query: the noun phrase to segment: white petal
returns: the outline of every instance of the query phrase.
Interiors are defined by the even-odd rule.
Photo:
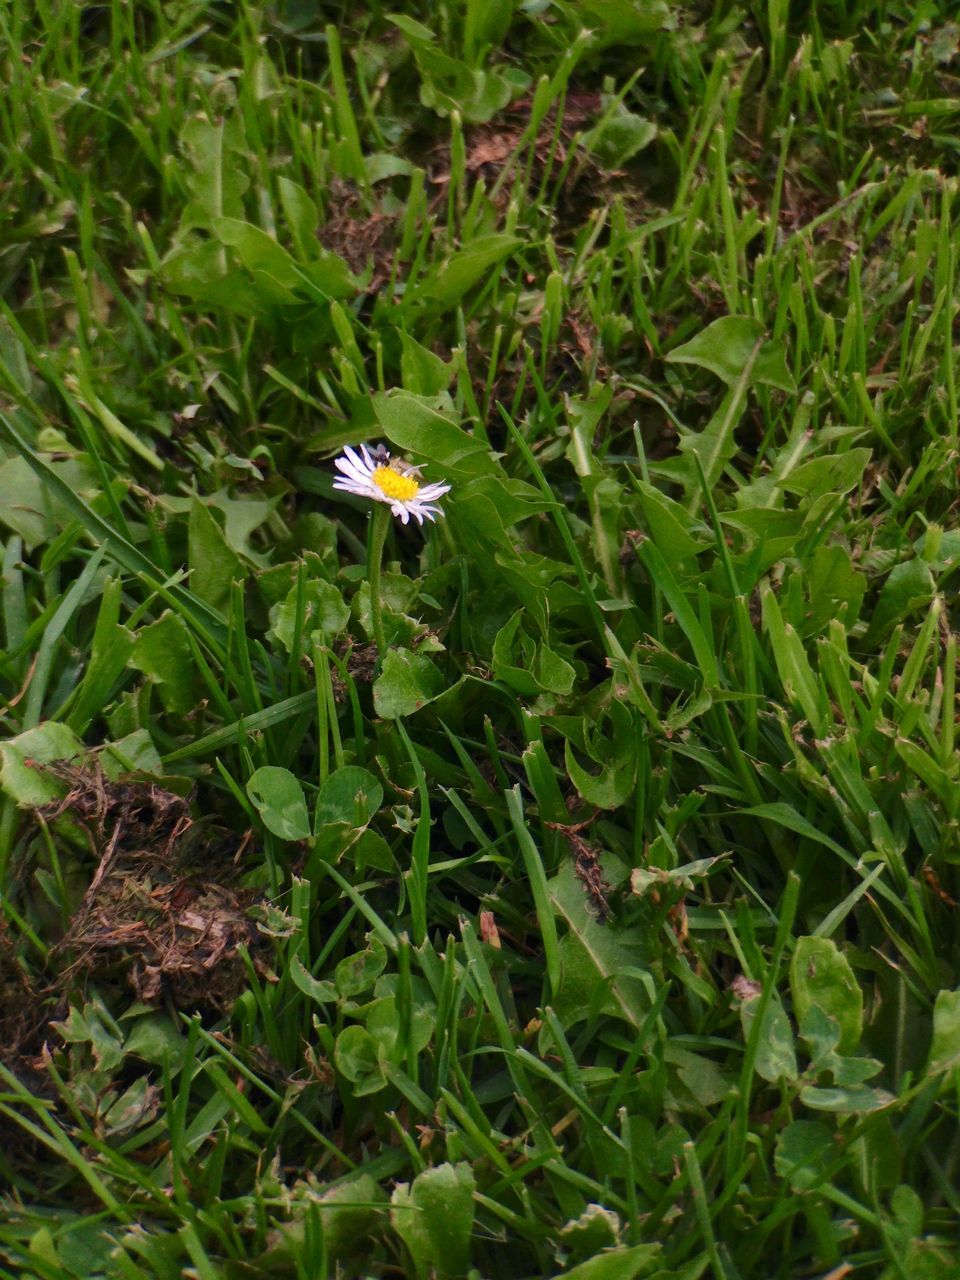
[[[432,484],[430,485],[422,486],[417,496],[420,499],[431,501],[442,496],[450,491],[451,486],[442,484]]]
[[[353,486],[344,486],[342,491],[346,492],[369,501],[376,499],[376,494],[372,492],[367,487]]]
[[[333,481],[334,487],[354,488],[365,493],[375,488],[369,479],[355,475],[341,475],[335,477]]]
[[[335,466],[341,473],[358,482],[369,483],[369,474],[360,467],[343,458],[337,458],[335,461]]]
[[[345,446],[344,453],[349,461],[360,473],[369,475],[373,469],[373,465],[366,451],[365,446],[361,446],[364,455],[362,456],[349,446]]]

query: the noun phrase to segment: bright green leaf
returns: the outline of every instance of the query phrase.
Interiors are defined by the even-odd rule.
[[[200,598],[221,612],[228,607],[233,581],[245,579],[247,570],[241,559],[228,544],[223,531],[207,506],[195,497],[191,506],[189,518],[189,557],[191,590]]]
[[[933,1013],[933,1035],[927,1068],[928,1075],[952,1070],[960,1065],[960,989],[952,991],[940,991],[936,997]]]
[[[131,664],[155,682],[164,705],[170,711],[182,713],[192,710],[196,704],[194,691],[195,665],[183,620],[168,609],[153,623],[141,629],[137,635],[130,659]]]
[[[305,800],[300,782],[287,769],[274,766],[265,766],[256,770],[247,783],[247,791],[267,829],[282,839],[296,841],[309,838],[311,833]]]
[[[378,716],[387,719],[395,719],[412,714],[440,695],[447,686],[442,675],[427,656],[412,653],[407,650],[390,649],[383,663],[381,672],[373,687],[374,708]]]
[[[436,1276],[442,1278],[461,1277],[468,1271],[474,1214],[473,1196],[475,1183],[472,1168],[466,1163],[454,1165],[447,1163],[426,1170],[418,1175],[412,1184],[401,1183],[396,1186],[391,1199],[391,1220],[393,1227],[408,1249],[418,1277]]]
[[[29,807],[41,806],[59,797],[64,792],[64,784],[41,766],[58,761],[73,761],[83,750],[82,744],[70,728],[64,724],[53,721],[46,721],[0,744],[0,787],[21,806]]]
[[[358,766],[348,765],[334,771],[322,783],[317,797],[314,818],[317,832],[327,825],[340,824],[356,829],[365,827],[380,808],[383,797],[383,788],[373,774]]]
[[[854,1049],[861,1038],[863,1011],[863,995],[849,962],[831,939],[811,936],[797,938],[791,962],[790,977],[795,1017],[801,1025],[810,1006],[815,1006],[838,1023],[840,1030],[839,1048],[841,1053]]]
[[[787,366],[783,344],[773,340],[764,342],[764,327],[759,320],[746,317],[726,316],[715,321],[689,341],[668,353],[665,358],[668,363],[689,363],[708,369],[730,386],[738,382],[753,358],[750,382],[755,385],[767,385],[789,392],[795,392],[796,386]]]

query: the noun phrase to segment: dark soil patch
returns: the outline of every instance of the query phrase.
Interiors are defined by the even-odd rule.
[[[342,257],[355,275],[362,276],[369,269],[371,274],[365,290],[371,294],[378,293],[391,278],[396,236],[397,215],[380,211],[366,212],[359,192],[352,184],[334,178],[326,202],[326,220],[317,233],[322,246]]]

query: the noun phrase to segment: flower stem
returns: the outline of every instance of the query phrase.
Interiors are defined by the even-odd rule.
[[[381,663],[386,653],[386,644],[383,626],[381,591],[381,572],[384,547],[390,520],[390,510],[386,505],[376,504],[373,510],[368,535],[367,560],[367,572],[370,594],[372,628]]]

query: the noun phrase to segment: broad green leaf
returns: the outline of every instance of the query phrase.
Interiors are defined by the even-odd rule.
[[[818,457],[795,468],[777,482],[777,487],[796,495],[811,498],[827,492],[839,494],[846,493],[861,481],[872,456],[871,450],[866,448],[853,448],[844,453]]]
[[[364,168],[367,182],[371,185],[398,176],[409,177],[415,173],[417,168],[415,164],[394,152],[373,152],[364,154]]]
[[[336,253],[321,248],[312,259],[301,267],[302,273],[309,285],[331,299],[347,299],[356,295],[360,287],[345,260]],[[303,286],[301,292],[310,292],[309,287]]]
[[[300,274],[292,257],[277,241],[258,227],[238,218],[222,217],[214,220],[214,230],[220,242],[233,248],[244,267],[255,275],[263,273],[284,290],[288,292],[288,301],[294,301],[294,291],[301,282]]]
[[[374,706],[377,715],[386,719],[395,719],[412,714],[443,693],[446,683],[441,673],[425,655],[411,653],[407,650],[390,649],[383,663],[381,672],[374,684],[373,692]]]
[[[774,1155],[774,1163],[777,1173],[788,1181],[795,1190],[802,1191],[817,1184],[822,1178],[827,1167],[838,1154],[833,1132],[821,1121],[796,1120],[788,1124],[777,1137]]]
[[[0,521],[22,537],[26,548],[30,550],[52,540],[60,528],[69,524],[73,515],[23,457],[14,457],[0,463]],[[62,460],[50,460],[47,464],[61,480],[86,501],[94,501],[100,489],[92,470],[81,457]]]
[[[933,1013],[933,1036],[926,1070],[929,1075],[952,1070],[960,1065],[960,989],[952,991],[940,991],[936,997]]]
[[[581,21],[598,30],[601,45],[629,46],[647,43],[656,32],[670,26],[674,20],[668,0],[581,0],[579,10],[583,15]]]
[[[83,750],[83,745],[67,725],[54,721],[46,721],[0,744],[0,788],[21,807],[39,807],[63,795],[65,785],[41,766],[57,761],[73,761]]]
[[[303,1212],[298,1196],[302,1183],[296,1185],[290,1200],[292,1215],[289,1221],[278,1221],[271,1231],[275,1246],[262,1256],[259,1264],[265,1274],[283,1275],[294,1270],[293,1260],[304,1257],[306,1226],[315,1216],[320,1225],[326,1259],[345,1274],[359,1273],[364,1268],[356,1261],[368,1255],[369,1247],[385,1220],[385,1214],[376,1207],[381,1202],[386,1203],[386,1196],[377,1183],[368,1173],[359,1173],[321,1193],[311,1186],[305,1195],[309,1214]]]
[[[391,995],[376,999],[364,1007],[365,1026],[384,1054],[391,1061],[399,1063],[409,1054],[418,1054],[424,1051],[432,1039],[435,1023],[434,1015],[422,1006],[413,1007],[405,1037],[400,1040],[401,1022],[396,998]]]
[[[225,259],[223,247],[213,239],[201,240],[197,234],[173,245],[162,261],[159,276],[166,289],[212,307],[242,316],[251,317],[262,314],[265,305],[274,306],[290,300],[291,294],[263,277],[269,287],[264,291],[243,268],[229,266]]]
[[[374,937],[371,937],[365,950],[344,958],[336,966],[334,981],[341,997],[351,998],[372,988],[377,979],[383,971],[387,962],[387,953],[382,943]]]
[[[814,1005],[838,1023],[840,1030],[839,1048],[841,1053],[854,1049],[860,1041],[863,1015],[863,995],[849,962],[832,940],[822,937],[811,936],[797,938],[791,962],[790,979],[796,1021],[802,1024],[809,1009]]]
[[[814,674],[802,642],[791,624],[784,621],[774,592],[767,584],[761,590],[762,616],[784,692],[800,709],[816,734],[826,734],[830,721],[829,703],[822,685]]]
[[[705,687],[709,690],[715,689],[719,681],[717,658],[712,644],[665,558],[651,542],[641,546],[639,555],[651,578],[662,591],[676,618],[677,623],[686,635],[691,647]]]
[[[243,196],[250,184],[241,160],[248,154],[239,115],[235,114],[213,122],[199,116],[187,122],[181,132],[180,141],[188,163],[187,185],[192,198],[190,207],[186,216],[188,224],[210,225],[217,217],[241,217],[243,212]]]
[[[530,696],[545,691],[563,695],[571,691],[577,674],[568,662],[546,644],[537,644],[522,630],[521,622],[524,611],[519,609],[498,631],[493,644],[492,665],[494,676],[519,694]]]
[[[49,1023],[67,1044],[89,1044],[97,1066],[102,1071],[113,1071],[122,1064],[124,1053],[120,1031],[115,1021],[100,998],[96,996],[81,1006],[73,1005],[65,1021]]]
[[[400,647],[413,643],[415,637],[421,637],[417,644],[422,644],[424,627],[411,613],[419,600],[419,583],[403,574],[384,572],[381,577],[381,601],[385,630],[393,646]],[[372,609],[369,583],[364,580],[354,596],[352,606],[354,616],[368,636],[373,639]]]
[[[425,398],[415,396],[405,391],[394,391],[390,393],[377,393],[372,399],[373,410],[384,433],[392,444],[436,465],[425,478],[432,483],[456,479],[465,480],[478,475],[496,473],[497,469],[486,446],[463,430]]]
[[[228,544],[223,531],[208,507],[196,497],[191,506],[189,518],[189,557],[191,590],[212,607],[222,612],[228,607],[233,582],[245,579],[247,569],[242,560]]]
[[[906,619],[928,605],[936,587],[929,565],[919,558],[913,558],[895,566],[888,576],[881,591],[872,615],[867,639],[873,642],[879,641],[893,625]]]
[[[663,1046],[663,1059],[668,1068],[668,1096],[670,1105],[682,1110],[700,1113],[706,1108],[717,1105],[730,1094],[734,1084],[714,1061],[702,1054],[694,1053],[669,1039]]]
[[[334,1062],[337,1069],[347,1080],[359,1087],[353,1091],[360,1096],[381,1090],[388,1083],[383,1073],[378,1046],[366,1029],[358,1025],[349,1025],[337,1037],[334,1053]]]
[[[806,584],[809,600],[805,605],[803,617],[790,619],[801,635],[822,635],[833,618],[841,617],[848,628],[856,624],[867,583],[865,575],[854,569],[850,555],[846,549],[840,546],[819,547],[808,567]]]
[[[435,396],[446,390],[455,374],[455,363],[448,363],[423,346],[405,331],[400,330],[401,346],[401,372],[403,388],[413,394],[430,397]]]
[[[383,787],[374,775],[359,766],[347,765],[331,773],[323,782],[317,796],[314,818],[315,827],[318,832],[325,826],[332,824],[345,824],[351,828],[357,829],[365,827],[380,808],[383,798]]]
[[[576,674],[574,667],[553,650],[544,642],[537,647],[537,653],[534,669],[538,684],[544,690],[562,696],[569,694],[573,688]]]
[[[523,610],[517,610],[498,632],[492,646],[491,667],[495,678],[504,682],[521,695],[532,696],[540,691],[541,686],[533,672],[536,644],[522,629]]]
[[[539,492],[525,482],[487,473],[457,484],[449,499],[448,513],[450,523],[459,545],[492,544],[497,554],[507,556],[522,571],[528,561],[518,556],[515,547],[515,537],[508,531],[511,526],[549,509],[550,505]],[[535,589],[536,574],[530,573],[531,589]],[[481,571],[486,567],[485,558],[477,565]]]
[[[575,719],[556,722],[565,737],[565,762],[569,777],[584,800],[600,808],[613,809],[622,805],[634,790],[637,764],[637,736],[632,711],[611,689],[613,695],[604,710],[589,723]],[[577,759],[570,739],[601,767],[598,774],[584,768]]]
[[[894,1100],[893,1095],[883,1090],[864,1085],[844,1087],[835,1087],[805,1086],[800,1092],[800,1101],[807,1107],[814,1110],[843,1113],[855,1113],[876,1111],[890,1105]]]
[[[346,628],[350,615],[350,607],[346,604],[338,587],[322,579],[312,578],[305,583],[302,595],[296,582],[282,602],[271,610],[271,630],[287,651],[292,653],[297,637],[297,617],[300,610],[299,644],[301,653],[309,649],[307,642],[309,637],[317,635],[325,642],[329,643]]]
[[[423,105],[446,117],[456,110],[463,119],[472,123],[485,122],[504,109],[516,91],[529,84],[529,77],[518,67],[508,67],[504,69],[473,69],[434,46],[422,43],[415,45],[416,60],[422,77],[420,99]]]
[[[205,500],[206,505],[217,508],[224,516],[223,533],[228,546],[239,555],[265,566],[269,562],[267,558],[253,549],[250,542],[251,534],[267,520],[278,505],[279,498],[231,497],[226,489],[221,489]]]
[[[689,515],[683,507],[646,482],[634,478],[634,485],[638,491],[645,521],[655,544],[668,562],[677,565],[683,560],[698,554],[703,551],[710,538],[704,526]]]
[[[657,126],[649,120],[630,112],[622,112],[603,122],[583,135],[582,144],[604,167],[618,169],[640,151],[647,147],[657,137]]]
[[[168,1063],[175,1070],[182,1065],[186,1047],[186,1038],[168,1013],[151,1013],[137,1017],[123,1044],[124,1054],[140,1057],[145,1061],[157,1065]]]
[[[796,1081],[798,1074],[797,1061],[792,1028],[778,994],[773,991],[764,1012],[753,1068],[761,1078],[775,1084],[781,1080]],[[760,992],[740,1000],[740,1015],[744,1042],[748,1044],[760,999]]]
[[[318,1207],[323,1233],[324,1246],[329,1259],[337,1261],[355,1254],[366,1246],[386,1216],[375,1207],[380,1201],[386,1202],[386,1195],[369,1174],[361,1173],[346,1182],[340,1182],[313,1202]]]
[[[284,840],[297,841],[309,838],[311,832],[304,795],[300,782],[288,769],[274,766],[263,766],[255,771],[248,780],[246,789],[267,829]]]
[[[302,186],[281,174],[277,179],[277,186],[285,219],[300,259],[307,259],[318,247],[316,235],[320,220],[319,211],[316,204]]]
[[[339,998],[339,993],[334,983],[327,980],[320,980],[313,977],[303,964],[299,957],[295,956],[288,962],[287,970],[295,986],[310,999],[320,1004],[335,1003]]]
[[[620,1243],[622,1228],[618,1213],[594,1203],[589,1205],[580,1216],[565,1223],[558,1233],[558,1238],[573,1264],[593,1256],[602,1250],[614,1247]]]
[[[685,344],[669,352],[665,358],[668,363],[689,363],[708,369],[730,386],[738,382],[757,352],[749,380],[752,385],[768,385],[787,392],[795,392],[796,386],[788,368],[782,343],[774,340],[764,342],[764,325],[754,318],[727,316],[715,321]]]
[[[468,54],[481,53],[487,48],[499,46],[507,34],[517,6],[517,0],[475,0],[467,4],[464,25],[464,44]]]
[[[447,260],[432,271],[418,288],[419,294],[448,306],[455,304],[472,288],[482,280],[487,281],[499,265],[522,245],[523,241],[519,237],[498,233],[475,238],[465,247],[454,252]]]
[[[662,1245],[658,1243],[650,1243],[604,1250],[568,1270],[562,1271],[562,1280],[632,1280],[650,1273],[652,1267],[660,1260]]]
[[[419,1173],[412,1184],[398,1183],[391,1198],[391,1223],[408,1250],[418,1277],[435,1276],[443,1280],[464,1276],[468,1270],[474,1215],[474,1174],[470,1165],[445,1163]]]
[[[388,20],[402,32],[412,44],[430,44],[436,41],[436,37],[434,31],[409,15],[398,13],[389,13]]]
[[[358,874],[364,875],[368,868],[375,871],[392,872],[396,869],[396,859],[387,841],[375,831],[367,829],[350,846],[350,855]]]
[[[170,711],[182,713],[192,710],[197,705],[194,690],[195,666],[183,619],[168,609],[153,623],[138,631],[130,659],[130,664],[155,682],[164,705]]]
[[[651,866],[635,868],[630,877],[631,891],[638,896],[643,896],[652,888],[672,888],[682,893],[691,892],[695,889],[697,879],[707,876],[729,856],[725,854],[699,860],[670,869]]]
[[[104,773],[112,780],[116,780],[126,773],[140,771],[160,775],[163,771],[162,761],[148,730],[141,727],[119,740],[105,745],[100,757]]]
[[[586,888],[576,875],[571,861],[567,860],[557,875],[547,882],[549,898],[567,930],[559,945],[561,984],[552,1004],[565,1027],[590,1016],[591,1009],[611,1013],[638,1029],[650,1002],[645,987],[636,976],[625,974],[625,969],[644,969],[642,938],[639,930],[617,928],[609,923],[600,923],[588,903]]]
[[[155,1119],[160,1105],[160,1093],[149,1081],[147,1075],[139,1076],[112,1104],[101,1110],[100,1122],[104,1134],[110,1136],[127,1134]]]
[[[564,745],[565,766],[571,781],[582,798],[590,804],[603,809],[615,809],[624,804],[634,789],[636,774],[635,759],[614,762],[600,770],[599,774],[592,773],[579,764],[568,739]]]

